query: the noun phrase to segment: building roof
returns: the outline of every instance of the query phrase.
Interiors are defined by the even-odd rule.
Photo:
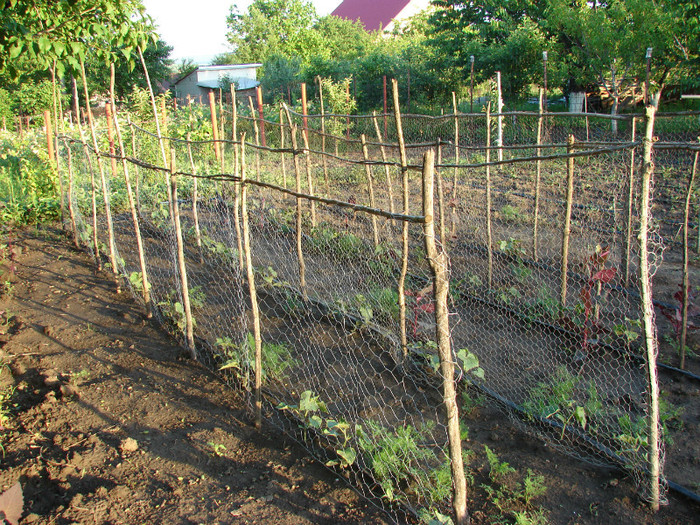
[[[235,81],[237,90],[243,90],[252,89],[260,85],[259,81],[250,79],[242,78],[234,78],[233,80]],[[221,87],[221,79],[211,79],[209,80],[203,80],[197,82],[197,86],[204,88],[211,89],[217,89]]]
[[[175,85],[194,74],[201,72],[209,72],[213,71],[220,72],[233,72],[237,70],[254,68],[256,69],[262,67],[262,63],[250,63],[248,64],[222,65],[209,65],[207,66],[201,65],[174,81],[172,85]],[[214,86],[209,86],[207,80],[198,81],[197,85],[201,87],[213,88]],[[248,89],[251,87],[256,87],[259,83],[239,89]],[[239,81],[238,77],[231,75],[231,77]],[[217,86],[218,89],[218,80],[216,80]]]
[[[197,69],[199,71],[225,71],[241,69],[256,68],[260,68],[264,64],[258,63],[250,63],[248,64],[222,65],[208,65],[204,66],[200,65]]]
[[[381,29],[388,30],[392,24],[393,20],[403,14],[402,18],[410,16],[427,7],[430,1],[426,0],[344,0],[331,14],[338,17],[353,20],[359,20],[364,26],[367,31],[373,31]]]

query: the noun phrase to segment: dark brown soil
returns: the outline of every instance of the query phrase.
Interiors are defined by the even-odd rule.
[[[14,243],[14,259],[4,270],[13,284],[0,302],[5,328],[1,338],[0,362],[5,364],[0,373],[0,389],[14,388],[8,421],[0,431],[0,443],[4,449],[0,464],[0,492],[20,480],[25,500],[23,524],[114,523],[142,524],[147,523],[273,523],[286,524],[385,523],[383,513],[348,487],[323,466],[308,459],[300,448],[275,429],[266,427],[259,431],[251,427],[244,400],[198,363],[185,359],[180,348],[142,315],[141,309],[125,294],[118,295],[104,274],[97,273],[87,255],[70,248],[65,238],[54,230],[24,231]]]
[[[22,523],[51,524],[88,523],[221,523],[386,523],[387,515],[359,495],[275,428],[265,426],[259,431],[251,426],[245,399],[201,365],[186,358],[182,350],[145,316],[125,292],[118,296],[106,274],[96,272],[88,256],[72,248],[59,230],[45,228],[15,233],[13,256],[3,264],[4,279],[10,281],[0,302],[0,364],[0,393],[14,387],[6,422],[0,422],[1,467],[0,492],[19,481],[24,489],[25,505]],[[649,514],[632,480],[614,470],[592,466],[561,454],[521,431],[496,408],[487,404],[464,417],[469,430],[468,448],[472,451],[470,505],[473,524],[512,523],[513,516],[502,516],[481,485],[489,483],[484,444],[523,475],[529,469],[543,477],[547,493],[535,501],[552,524],[694,524],[700,506],[669,493],[670,503],[656,515]],[[668,453],[675,481],[684,483],[682,462],[697,464],[696,445],[683,437],[698,435],[698,413],[693,407],[680,437]],[[662,377],[672,396],[695,400],[700,391],[697,383]]]

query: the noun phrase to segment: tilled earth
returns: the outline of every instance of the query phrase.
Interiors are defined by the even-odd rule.
[[[245,400],[202,366],[186,358],[180,348],[144,316],[142,309],[125,293],[117,294],[114,284],[98,271],[87,255],[72,248],[59,230],[21,231],[8,245],[4,266],[5,293],[0,301],[0,392],[12,392],[10,399],[1,399],[0,428],[0,493],[19,481],[25,494],[22,524],[134,524],[157,523],[179,524],[252,523],[288,524],[385,523],[385,515],[322,466],[306,458],[304,452],[274,428],[252,428]]]
[[[264,425],[260,431],[253,428],[244,397],[224,384],[207,368],[188,359],[182,349],[152,322],[126,292],[119,294],[106,273],[98,272],[88,255],[73,248],[60,230],[44,226],[38,230],[23,230],[3,239],[6,244],[0,268],[3,295],[0,299],[0,493],[19,482],[25,495],[21,524],[249,524],[377,524],[391,522],[385,513],[352,490],[278,430]],[[552,524],[684,525],[697,522],[698,505],[669,493],[670,503],[655,515],[650,514],[631,480],[613,469],[594,467],[560,454],[511,425],[499,410],[487,405],[464,417],[469,429],[468,445],[473,453],[469,502],[473,525],[513,522],[514,516],[502,513],[484,488],[490,481],[483,453],[485,443],[521,474],[529,470],[543,477],[547,492],[535,502]],[[669,456],[669,470],[676,480],[697,489],[683,476],[698,460],[693,439],[699,426],[696,400],[700,392],[695,383],[675,380],[663,387],[687,404],[686,426],[679,430]]]

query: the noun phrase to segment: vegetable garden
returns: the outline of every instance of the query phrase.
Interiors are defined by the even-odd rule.
[[[126,285],[189,351],[249,394],[252,417],[268,419],[302,441],[312,454],[353,482],[367,496],[383,503],[397,522],[410,515],[426,522],[464,516],[468,430],[458,416],[478,396],[500,407],[514,425],[583,460],[624,469],[636,477],[641,496],[658,506],[668,485],[697,499],[687,487],[700,482],[700,471],[688,470],[681,485],[663,468],[664,444],[681,437],[682,412],[659,395],[658,371],[698,381],[693,334],[695,268],[690,263],[698,245],[694,180],[697,168],[698,114],[658,114],[610,116],[537,112],[495,113],[488,104],[480,114],[455,111],[438,117],[402,115],[396,101],[393,113],[378,115],[317,114],[221,101],[206,108],[193,104],[182,108],[115,116],[111,105],[104,120],[76,118],[54,141],[67,225],[77,243],[112,271],[118,286]],[[529,477],[531,491],[521,511],[528,514],[537,483]],[[489,456],[494,477],[501,463]]]

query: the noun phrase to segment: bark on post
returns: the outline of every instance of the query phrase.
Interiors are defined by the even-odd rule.
[[[138,215],[131,185],[128,163],[127,164],[124,145],[114,103],[114,91],[112,88],[111,93],[111,107],[115,108],[112,114],[117,140],[119,144],[126,190],[136,238],[140,269],[141,271],[142,295],[147,313],[147,318],[151,319],[153,307],[150,295],[150,282],[148,276],[145,254]],[[114,66],[112,63],[111,68],[111,73],[114,77]],[[108,112],[108,122],[111,120]]]
[[[624,284],[627,288],[630,278],[630,260],[632,248],[633,236],[633,219],[634,197],[635,173],[635,154],[636,148],[632,147],[630,154],[630,161],[628,183],[627,207],[626,220],[626,227],[625,250],[622,257],[622,265],[624,269]],[[631,142],[636,141],[636,119],[632,117],[631,134]]]
[[[439,167],[442,163],[442,153],[441,142],[438,138],[436,147],[437,151],[437,165],[434,169],[437,183],[439,216],[439,239],[443,251],[447,252],[447,244],[445,222],[445,215],[444,196],[441,171]]]
[[[539,158],[541,155],[541,148],[540,147],[542,140],[543,106],[543,89],[540,87],[539,94],[539,105],[537,129],[537,134],[536,139],[538,148],[536,149],[538,160],[536,162],[536,168],[534,188],[534,209],[533,232],[533,242],[532,253],[534,262],[538,260],[538,238],[540,195],[541,169],[541,161]]]
[[[265,125],[264,116],[263,101],[262,90],[259,85],[256,89],[256,93],[258,109],[259,118],[260,124],[259,123],[262,146],[266,148],[266,142]]]
[[[458,405],[456,395],[454,372],[454,361],[451,345],[448,304],[449,284],[448,259],[446,253],[437,249],[435,238],[434,211],[433,195],[434,189],[434,152],[430,150],[424,155],[423,170],[423,214],[425,218],[424,237],[427,258],[432,268],[435,303],[436,336],[442,376],[443,392],[443,401],[445,405],[453,492],[453,508],[455,523],[459,525],[465,525],[470,522],[467,507],[467,489],[463,461]]]
[[[192,211],[194,223],[196,242],[199,254],[200,263],[204,264],[204,259],[201,236],[201,231],[199,222],[198,207],[198,178],[196,175],[196,169],[193,158],[189,131],[186,138],[187,140],[187,150],[191,173],[194,175],[193,179],[192,202]]]
[[[680,368],[684,370],[685,364],[688,314],[689,304],[689,289],[690,285],[689,266],[689,244],[688,246],[690,205],[694,187],[698,163],[699,154],[696,150],[687,189],[685,203],[683,230],[683,282],[682,286],[683,296],[680,342]]]
[[[491,175],[490,165],[491,145],[491,105],[488,101],[486,111],[486,157],[485,162],[486,178],[485,201],[486,217],[487,239],[487,253],[488,261],[487,276],[488,288],[492,290],[493,278],[493,235],[492,230]]]
[[[255,378],[254,394],[255,414],[255,427],[260,429],[262,421],[262,398],[261,394],[262,382],[262,345],[261,326],[252,259],[249,228],[249,221],[247,205],[247,191],[244,137],[241,137],[241,168],[240,172],[241,180],[241,209],[243,232],[243,243],[245,254],[245,264],[249,290],[253,320],[253,335],[255,343],[255,354],[254,358]]]
[[[361,138],[362,147],[365,169],[367,178],[370,207],[375,208],[375,201],[373,179],[372,169],[369,163],[369,155],[365,135],[362,133]],[[372,215],[373,238],[375,247],[379,245],[379,240],[377,219],[376,215]]]
[[[80,243],[78,235],[75,214],[75,210],[73,204],[73,175],[72,156],[72,152],[70,143],[63,142],[67,150],[68,174],[68,206],[74,242],[76,248],[80,248]]]
[[[303,133],[304,151],[305,167],[306,169],[307,185],[308,194],[314,196],[314,187],[312,175],[311,161],[308,136],[308,133]],[[311,200],[310,202],[311,224],[312,228],[316,228],[316,208],[315,201]]]
[[[77,83],[74,77],[72,80],[76,119],[78,129],[86,160],[90,174],[91,190],[92,233],[93,253],[98,270],[102,270],[102,264],[100,254],[98,238],[97,209],[96,187],[94,173],[94,169],[92,165],[89,149],[85,137],[81,123],[80,110]]]
[[[498,117],[497,121],[498,131],[497,137],[498,153],[498,158],[499,162],[503,160],[503,114],[503,102],[501,84],[501,72],[497,70],[496,74],[497,90],[497,105]]]
[[[280,148],[283,149],[285,148],[285,130],[283,116],[283,109],[280,104],[279,114],[280,130]],[[287,190],[287,173],[286,166],[285,153],[283,152],[279,155],[281,155],[281,160],[283,180],[283,187]]]
[[[386,151],[383,142],[383,138],[380,129],[378,120],[375,112],[373,112],[373,121],[377,138],[380,145],[380,150],[385,171],[389,201],[389,206],[391,213],[395,213],[393,185],[390,168],[387,159]]]
[[[214,142],[214,149],[217,162],[220,163],[222,158],[221,153],[219,139],[219,132],[218,127],[216,107],[215,98],[213,90],[209,90],[208,97],[210,111],[210,115],[212,127],[212,135]]]
[[[458,167],[460,160],[460,152],[459,148],[460,140],[459,122],[458,111],[458,106],[455,92],[453,90],[452,95],[454,118],[454,150],[455,148],[454,159],[455,167],[453,172],[452,189],[452,194],[451,199],[452,203],[451,218],[451,232],[454,237],[456,230],[457,215],[456,206],[457,195],[458,175]],[[445,215],[441,207],[441,215]],[[446,244],[444,238],[442,243]]]
[[[321,117],[322,161],[323,166],[325,187],[327,193],[329,190],[328,168],[326,154],[326,139],[325,116],[323,93],[323,83],[322,78],[318,76],[318,83],[319,97]]]
[[[185,260],[184,247],[179,212],[179,207],[177,189],[177,176],[175,172],[175,152],[171,148],[170,165],[170,172],[171,192],[173,201],[172,205],[174,212],[173,220],[175,228],[175,232],[177,245],[177,255],[178,265],[182,295],[182,301],[185,318],[185,329],[186,345],[193,360],[197,360],[197,354],[194,341],[193,326],[186,265]]]
[[[259,127],[257,121],[255,117],[255,112],[254,105],[252,97],[248,97],[249,105],[251,113],[251,118],[253,125],[254,129],[256,149],[255,150],[256,172],[256,181],[260,182],[260,152],[259,148],[260,144],[260,134]]]
[[[308,299],[307,292],[305,274],[305,264],[302,246],[302,199],[299,197],[296,198],[296,244],[299,267],[299,282],[302,293],[305,299]],[[296,184],[295,189],[296,193],[301,193],[301,169],[299,165],[297,142],[297,126],[291,126],[291,138],[292,142]]]
[[[408,223],[404,221],[402,225],[402,261],[400,275],[398,281],[398,298],[400,314],[400,323],[402,354],[404,358],[408,355],[406,324],[407,326],[405,284],[408,267],[409,246]],[[399,145],[400,155],[403,196],[403,210],[404,214],[408,215],[410,211],[409,206],[409,192],[407,158],[402,126],[400,107],[399,102],[398,83],[396,79],[392,79],[392,88],[396,131]]]
[[[115,283],[117,293],[120,292],[119,270],[117,263],[113,226],[110,203],[110,192],[107,183],[98,144],[95,125],[89,101],[89,94],[84,64],[82,59],[80,63],[82,80],[85,97],[86,110],[99,172],[101,183],[105,216],[107,223],[109,256],[112,273]]]
[[[562,232],[562,250],[561,248],[562,257],[560,281],[560,307],[566,308],[568,272],[568,263],[572,209],[573,203],[574,177],[574,157],[569,157],[567,160],[566,206]],[[569,135],[567,143],[567,151],[570,156],[573,152],[575,140],[574,135]]]
[[[658,346],[652,298],[651,278],[649,266],[649,259],[648,234],[650,219],[651,184],[654,168],[652,160],[653,134],[656,109],[653,105],[647,105],[646,110],[646,127],[643,145],[643,163],[640,214],[640,260],[639,269],[641,306],[643,314],[644,336],[645,351],[646,355],[648,408],[648,423],[649,449],[647,455],[648,460],[650,505],[654,512],[658,511],[660,502],[660,439],[659,416],[659,393],[658,374],[656,361]]]

